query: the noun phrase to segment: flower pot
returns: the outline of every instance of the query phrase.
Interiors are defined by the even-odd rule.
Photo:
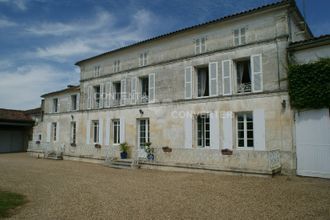
[[[120,155],[121,159],[127,159],[127,155],[128,156],[127,152],[121,152]]]
[[[171,148],[167,146],[163,147],[162,148],[163,152],[172,152],[172,148]]]
[[[153,161],[154,159],[154,154],[148,154],[147,157],[148,160]]]
[[[99,144],[95,144],[95,148],[101,148],[101,145]]]
[[[221,151],[222,155],[232,155],[233,153],[233,151],[229,149],[222,149]]]

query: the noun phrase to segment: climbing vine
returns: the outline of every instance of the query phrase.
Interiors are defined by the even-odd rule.
[[[293,108],[300,109],[317,109],[326,107],[330,108],[330,58],[323,58],[318,61],[313,63],[303,64],[300,65],[296,64],[290,66],[288,74],[289,88],[290,103]]]

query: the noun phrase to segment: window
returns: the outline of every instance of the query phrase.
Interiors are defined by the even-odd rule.
[[[200,54],[206,52],[206,37],[201,37],[203,38],[199,38],[195,40],[195,54]]]
[[[116,144],[120,144],[120,120],[116,119],[117,120],[113,120],[113,143]]]
[[[96,77],[100,76],[100,66],[98,65],[99,66],[95,66],[94,69],[94,77]]]
[[[146,66],[147,64],[147,60],[148,56],[147,58],[147,52],[143,52],[145,53],[141,53],[139,57],[139,65],[142,66]]]
[[[115,62],[114,60],[113,68],[113,72],[119,72],[120,70],[120,60],[116,60]]]
[[[93,135],[93,139],[94,143],[99,143],[99,121],[92,121]]]
[[[209,72],[208,67],[204,67],[202,68],[197,68],[197,96],[200,97],[209,96]]]
[[[54,98],[53,101],[53,113],[57,113],[58,111],[58,98]]]
[[[76,95],[71,95],[71,111],[73,111],[77,110],[77,95],[75,94]]]
[[[202,114],[197,116],[197,146],[202,148],[209,147],[210,145],[210,119],[208,114]]]
[[[239,28],[234,30],[234,45],[236,46],[241,45],[246,43],[246,38],[245,31],[246,33],[246,29],[245,27],[243,28]]]
[[[251,74],[250,59],[246,60],[236,62],[237,78],[237,93],[240,93],[251,92]]]
[[[244,113],[238,113],[237,116],[237,144],[239,148],[251,148],[254,146],[253,131],[253,116],[252,112],[248,112]]]
[[[139,143],[140,149],[144,149],[146,143],[150,142],[150,128],[149,119],[140,119],[139,122],[139,139]]]
[[[100,85],[95,86],[93,87],[94,91],[94,97],[95,101],[94,104],[94,108],[99,108],[100,106]]]
[[[71,122],[71,135],[70,139],[72,140],[70,140],[71,144],[76,144],[76,122]]]
[[[118,82],[114,82],[113,85],[113,105],[115,106],[120,104],[121,96],[121,84],[119,80]]]
[[[142,77],[144,78],[140,78],[141,86],[141,102],[144,103],[148,103],[149,97],[149,78],[147,77]]]
[[[56,141],[57,139],[57,124],[58,123],[54,122],[52,124],[52,131],[53,141]]]
[[[38,141],[41,141],[42,139],[42,135],[40,134],[38,134]]]

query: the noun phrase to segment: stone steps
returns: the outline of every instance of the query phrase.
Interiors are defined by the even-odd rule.
[[[63,160],[63,158],[60,154],[59,156],[56,152],[52,152],[48,154],[46,158],[46,159],[57,160]]]
[[[117,159],[112,161],[108,164],[107,164],[109,167],[119,169],[129,169],[137,168],[141,167],[138,165],[134,165],[133,160],[131,159]]]

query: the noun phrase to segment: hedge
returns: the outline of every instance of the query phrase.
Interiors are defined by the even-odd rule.
[[[288,76],[289,88],[290,103],[292,107],[299,110],[304,109],[317,109],[326,107],[329,108],[330,106],[330,58],[323,58],[316,62],[307,64],[297,65],[297,64],[289,66]]]

